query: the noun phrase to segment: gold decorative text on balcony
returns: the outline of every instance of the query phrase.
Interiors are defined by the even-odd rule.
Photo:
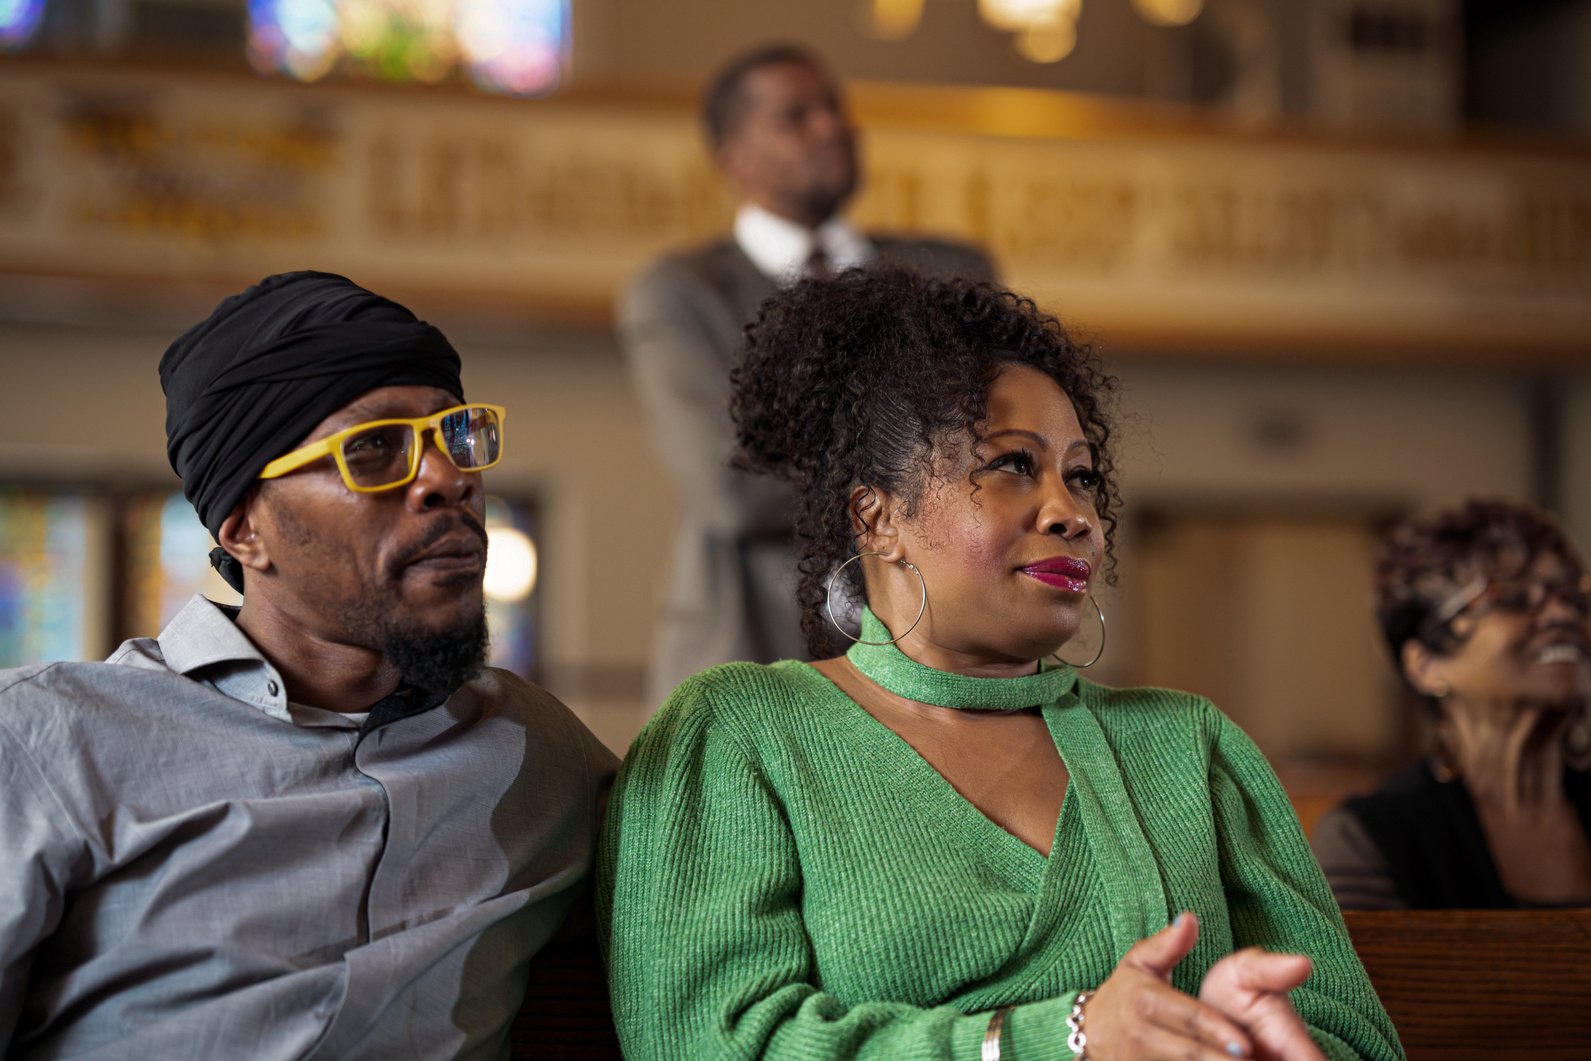
[[[0,69],[0,272],[124,281],[249,281],[274,270],[311,267],[344,271],[375,287],[394,285],[599,320],[618,284],[658,252],[724,230],[732,209],[686,110],[639,101],[521,103],[464,96],[90,71],[44,65]],[[1009,282],[1104,338],[1174,348],[1306,346],[1339,356],[1369,356],[1393,347],[1583,355],[1591,328],[1591,154],[1456,148],[1057,124],[1042,128],[974,93],[944,129],[895,102],[870,108],[866,85],[856,92],[866,137],[867,187],[857,218],[870,227],[942,232],[988,245]]]

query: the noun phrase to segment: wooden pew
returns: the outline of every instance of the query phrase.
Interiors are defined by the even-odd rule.
[[[1402,1039],[1410,1061],[1477,1059],[1517,1061],[1568,1061],[1591,1058],[1591,909],[1558,910],[1344,911],[1345,920],[1357,950]]]
[[[1344,916],[1359,954],[1413,1061],[1466,1061],[1583,1061],[1591,1058],[1591,909],[1513,911],[1346,911]],[[545,948],[534,961],[527,998],[511,1032],[512,1058],[569,1061],[620,1061],[603,971],[593,939]]]

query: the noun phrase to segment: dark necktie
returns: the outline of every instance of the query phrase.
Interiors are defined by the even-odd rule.
[[[820,244],[814,246],[806,261],[803,276],[808,278],[819,279],[832,278],[834,271],[831,260]]]

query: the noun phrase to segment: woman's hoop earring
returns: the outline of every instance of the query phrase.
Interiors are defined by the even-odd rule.
[[[1087,663],[1077,664],[1071,663],[1061,658],[1058,653],[1051,655],[1054,659],[1063,664],[1077,670],[1089,668],[1098,662],[1102,656],[1105,649],[1106,639],[1106,625],[1103,610],[1091,592],[1088,598],[1094,606],[1098,615],[1101,629],[1101,641],[1098,649],[1094,655]]]
[[[885,646],[894,644],[911,632],[920,621],[926,610],[927,595],[926,584],[920,571],[915,565],[903,559],[894,562],[909,570],[918,577],[922,592],[922,600],[916,617],[908,628],[902,633],[887,641],[870,641],[854,636],[841,627],[834,615],[832,605],[832,591],[834,583],[848,566],[866,556],[880,556],[884,554],[875,551],[860,553],[848,559],[837,568],[831,576],[827,586],[825,605],[830,622],[842,635],[857,643],[870,646]]]
[[[1562,734],[1565,762],[1571,769],[1580,772],[1591,771],[1591,705],[1582,705]]]

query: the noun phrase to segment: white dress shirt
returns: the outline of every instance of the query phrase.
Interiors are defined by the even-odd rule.
[[[842,217],[836,216],[814,230],[779,216],[749,202],[741,206],[735,218],[734,235],[736,242],[761,272],[783,285],[800,278],[815,249],[821,249],[835,272],[865,264],[873,257],[874,248],[864,235]]]

